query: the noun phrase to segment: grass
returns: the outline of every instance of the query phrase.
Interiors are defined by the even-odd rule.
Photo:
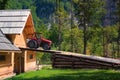
[[[82,69],[77,70],[79,69],[72,70],[74,69],[42,69],[44,70],[34,71],[33,71],[21,74],[9,79],[5,79],[8,80],[120,80],[120,71],[112,70],[100,70],[94,69],[96,70]]]

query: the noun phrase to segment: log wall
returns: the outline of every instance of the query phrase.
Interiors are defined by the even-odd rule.
[[[14,65],[14,61],[13,63],[14,59],[13,56],[14,58],[14,53],[9,53],[5,52],[7,53],[1,53],[0,51],[0,54],[4,54],[6,56],[6,60],[4,62],[0,62],[0,78],[3,74],[4,75],[11,73],[15,73],[13,71]]]
[[[62,53],[56,53],[52,55],[52,67],[55,68],[67,68],[78,69],[82,68],[93,69],[119,69],[120,67],[120,60],[119,60],[108,58],[94,56],[82,55],[83,54],[68,53],[60,52]]]

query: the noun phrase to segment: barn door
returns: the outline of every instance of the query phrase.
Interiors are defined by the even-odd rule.
[[[14,72],[17,74],[23,73],[24,71],[24,57],[23,53],[15,53],[14,60]]]

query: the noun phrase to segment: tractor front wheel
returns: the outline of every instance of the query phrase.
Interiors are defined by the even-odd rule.
[[[27,44],[28,47],[31,48],[38,48],[37,42],[34,40],[30,40]]]

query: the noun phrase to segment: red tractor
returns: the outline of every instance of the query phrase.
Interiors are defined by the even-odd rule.
[[[35,33],[31,36],[33,37],[29,39],[27,43],[27,46],[30,48],[34,48],[35,49],[39,47],[41,47],[45,50],[50,50],[51,49],[51,45],[52,41],[46,39],[41,36],[41,33]]]

